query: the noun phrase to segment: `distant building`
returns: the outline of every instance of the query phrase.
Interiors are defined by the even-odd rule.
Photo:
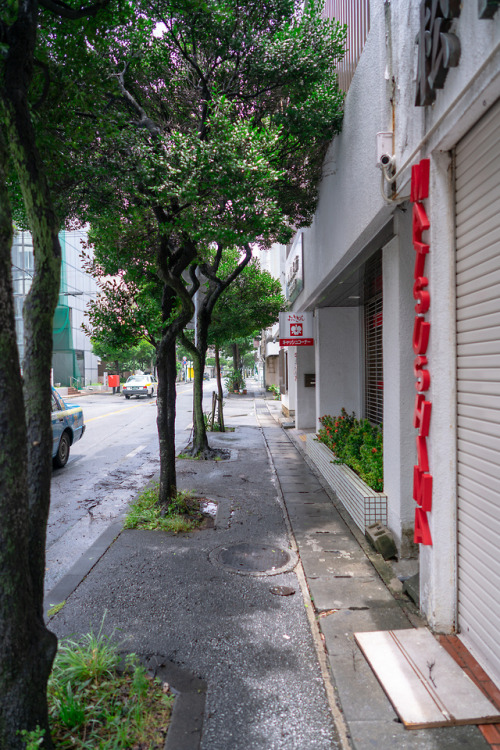
[[[91,342],[82,329],[85,307],[96,291],[96,285],[94,279],[82,269],[80,254],[82,250],[81,241],[86,239],[86,233],[82,231],[62,231],[59,236],[62,252],[61,284],[58,303],[53,322],[53,382],[66,386],[76,385],[83,386],[97,381],[97,358],[92,352]],[[24,333],[23,310],[24,301],[30,289],[34,272],[33,239],[28,231],[15,233],[12,250],[12,271],[13,277],[16,332],[21,362],[24,356]]]
[[[286,360],[286,350],[280,350],[278,341],[279,337],[279,327],[277,323],[263,331],[256,357],[256,363],[259,380],[266,388],[271,385],[279,386],[282,392],[286,391],[284,379],[287,373]],[[284,293],[285,286],[283,269],[286,249],[284,245],[274,244],[270,249],[259,252],[259,258],[261,269],[270,273],[274,278],[279,279]]]

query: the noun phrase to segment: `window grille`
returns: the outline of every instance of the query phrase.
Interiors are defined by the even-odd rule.
[[[367,264],[365,272],[364,336],[365,340],[365,418],[374,424],[380,424],[383,420],[383,308],[382,271],[382,257],[380,251]]]
[[[365,43],[370,27],[370,5],[369,0],[325,0],[324,13],[325,17],[334,18],[342,24],[347,24],[346,54],[337,67],[339,86],[343,91],[347,92]]]

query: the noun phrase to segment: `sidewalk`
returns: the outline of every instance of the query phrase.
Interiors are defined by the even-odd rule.
[[[179,488],[190,489],[219,502],[215,529],[177,536],[145,531],[120,531],[119,525],[112,526],[46,598],[47,606],[67,602],[49,624],[59,637],[98,628],[104,616],[104,632],[117,634],[124,648],[160,665],[171,684],[180,691],[167,741],[167,750],[328,750],[334,748],[428,750],[454,749],[485,750],[489,745],[475,726],[405,731],[354,641],[354,631],[402,628],[422,625],[405,605],[391,594],[292,438],[296,431],[284,431],[272,415],[273,407],[258,390],[254,395],[227,397],[226,426],[237,426],[236,432],[210,435],[211,444],[232,450],[232,460],[220,462],[179,461]]]

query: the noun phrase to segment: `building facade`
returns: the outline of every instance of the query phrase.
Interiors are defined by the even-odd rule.
[[[318,206],[312,226],[298,234],[285,262],[300,270],[292,310],[314,313],[315,346],[288,348],[288,409],[295,411],[297,429],[317,430],[319,417],[346,409],[384,426],[384,487],[387,498],[387,523],[395,538],[400,556],[419,555],[420,605],[433,630],[458,633],[492,678],[500,685],[500,606],[497,595],[500,585],[500,12],[498,2],[374,1],[369,3],[369,30],[346,95],[343,132],[332,141],[325,161]],[[307,376],[313,374],[316,388],[306,387]]]
[[[62,252],[61,281],[59,297],[53,324],[53,382],[65,386],[84,386],[98,381],[98,359],[92,352],[91,342],[82,329],[86,305],[96,293],[95,280],[83,270],[80,255],[82,251],[82,241],[86,242],[86,233],[82,231],[62,231],[59,236]],[[33,244],[30,233],[24,231],[14,234],[12,253],[12,261],[16,330],[21,363],[24,355],[24,328],[22,312],[25,298],[31,286],[34,270]]]
[[[286,352],[279,347],[279,327],[277,323],[263,331],[256,354],[256,365],[259,382],[266,388],[273,386],[279,387],[286,400],[286,385],[284,381],[285,368],[284,364]],[[284,269],[286,254],[286,247],[275,243],[270,249],[258,251],[258,256],[261,269],[271,274],[275,279],[279,279],[283,290],[285,290]]]

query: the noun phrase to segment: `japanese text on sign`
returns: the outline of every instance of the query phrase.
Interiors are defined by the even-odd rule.
[[[415,520],[414,541],[419,544],[432,545],[432,539],[427,515],[432,509],[432,485],[433,479],[429,469],[427,442],[430,427],[432,403],[425,397],[431,382],[431,376],[427,367],[428,363],[427,354],[431,325],[424,317],[430,307],[430,294],[427,288],[429,283],[428,279],[425,275],[425,265],[430,246],[423,239],[423,233],[429,230],[430,224],[422,201],[428,197],[430,164],[429,159],[423,159],[420,163],[412,168],[411,199],[413,206],[412,239],[416,254],[414,272],[413,296],[416,301],[412,346],[415,354],[414,367],[416,395],[413,416],[413,425],[418,431],[416,440],[417,444],[417,463],[413,471],[413,498],[417,504],[415,511]]]
[[[280,346],[310,346],[314,344],[313,331],[313,324],[312,313],[287,313],[280,313]]]

